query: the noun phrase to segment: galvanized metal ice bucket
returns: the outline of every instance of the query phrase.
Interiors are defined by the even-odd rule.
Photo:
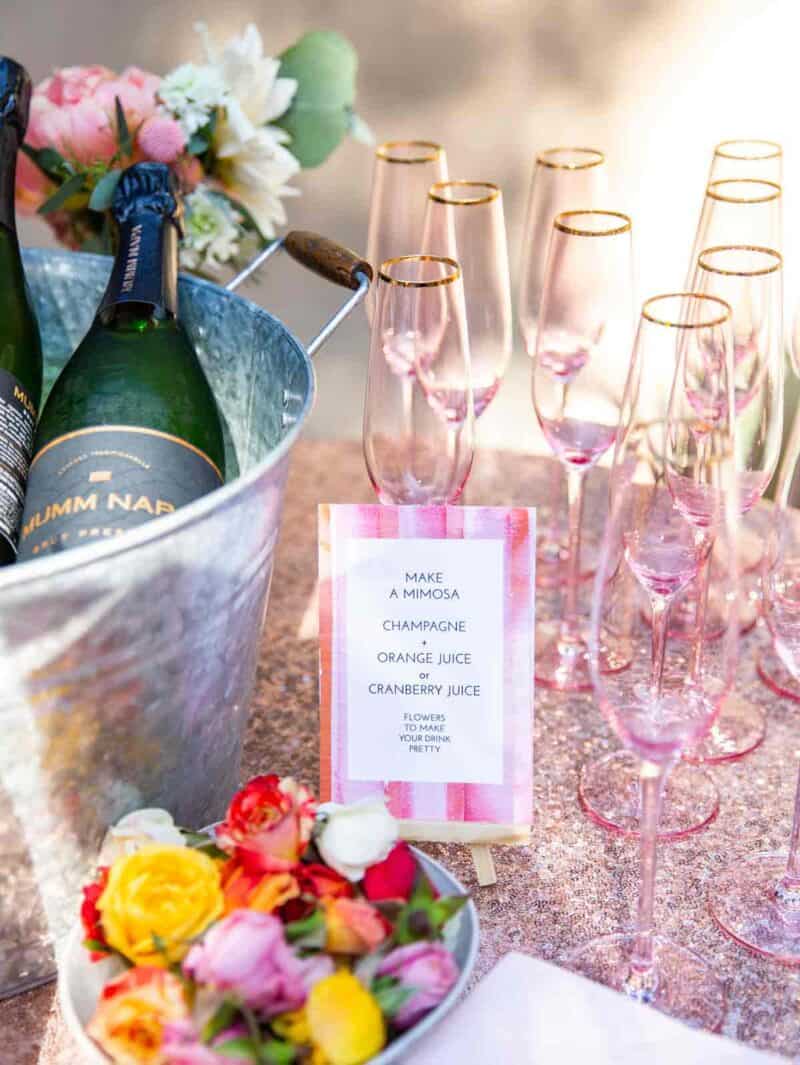
[[[0,571],[0,998],[49,978],[55,972],[53,949],[75,918],[78,893],[108,824],[135,807],[155,805],[169,808],[179,823],[198,827],[217,820],[238,781],[242,739],[269,590],[290,452],[313,402],[314,376],[309,357],[368,290],[370,268],[351,253],[311,234],[291,234],[271,247],[228,287],[233,288],[282,245],[308,267],[355,291],[306,351],[280,321],[250,302],[207,282],[182,277],[179,306],[222,410],[240,473],[222,488],[180,510],[116,539]],[[42,328],[48,385],[85,332],[105,287],[111,261],[99,256],[36,250],[25,253],[27,273]]]

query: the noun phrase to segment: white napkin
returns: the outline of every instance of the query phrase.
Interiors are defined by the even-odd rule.
[[[404,1065],[584,1065],[677,1065],[730,1065],[783,1062],[787,1059],[753,1049],[735,1041],[697,1031],[602,986],[551,964],[517,953],[509,953],[429,1036],[404,1058]]]

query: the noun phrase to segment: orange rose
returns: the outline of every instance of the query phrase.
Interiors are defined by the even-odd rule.
[[[222,872],[222,884],[226,915],[238,909],[246,908],[266,913],[270,913],[279,908],[292,899],[299,897],[300,888],[294,875],[289,872],[282,872],[262,874],[249,872],[234,858],[224,866]]]
[[[377,947],[387,937],[390,927],[377,909],[364,900],[341,897],[341,898],[323,900],[326,920],[326,950],[336,954],[359,955],[368,953]]]
[[[95,1012],[86,1030],[117,1065],[159,1065],[166,1060],[162,1050],[163,1031],[166,1024],[187,1019],[189,1012],[180,980],[165,969],[139,966],[131,969],[105,986]]]

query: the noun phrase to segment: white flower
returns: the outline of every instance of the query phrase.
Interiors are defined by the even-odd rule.
[[[131,854],[147,844],[154,843],[165,845],[184,846],[185,841],[168,811],[158,808],[143,808],[126,815],[107,831],[102,845],[99,858],[99,865],[110,865],[118,858]]]
[[[242,219],[226,198],[201,185],[185,199],[186,213],[184,223],[185,236],[181,246],[181,266],[190,270],[216,274],[238,254]]]
[[[271,123],[287,110],[297,89],[296,79],[278,77],[280,61],[264,55],[263,41],[257,28],[250,23],[241,35],[230,39],[219,51],[215,48],[203,23],[195,27],[203,34],[209,64],[215,69],[226,88],[225,100],[214,131],[213,144],[221,178],[232,197],[242,203],[265,238],[273,237],[276,225],[285,223],[286,217],[281,198],[300,194],[286,184],[300,169],[299,161],[283,146],[291,140],[285,131]]]
[[[316,845],[325,863],[354,883],[362,879],[367,868],[385,859],[398,839],[397,824],[382,799],[367,799],[348,805],[329,803],[319,806]]]
[[[164,105],[178,120],[188,140],[195,132],[207,124],[213,112],[224,104],[226,97],[226,84],[220,72],[215,66],[187,63],[180,66],[162,79],[159,88],[159,97]]]

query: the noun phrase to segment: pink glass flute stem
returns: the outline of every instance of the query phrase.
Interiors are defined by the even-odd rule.
[[[705,556],[699,564],[697,576],[698,587],[695,622],[694,643],[692,651],[691,676],[694,681],[699,680],[704,642],[705,624],[710,582],[710,562],[713,545],[713,541]]]
[[[580,543],[585,484],[583,470],[569,467],[567,473],[568,515],[568,553],[564,609],[561,628],[562,639],[572,642],[580,641],[580,628],[578,608],[578,598],[580,574]]]
[[[652,624],[652,669],[651,690],[654,699],[660,700],[662,692],[662,684],[670,606],[672,599],[659,596],[651,596]]]
[[[641,801],[640,888],[635,931],[635,940],[630,962],[631,970],[628,982],[628,992],[636,997],[647,999],[648,979],[653,967],[654,906],[657,837],[666,773],[666,766],[643,762],[641,772]]]
[[[794,811],[786,873],[779,886],[788,891],[800,892],[800,771],[798,777],[798,783],[795,795]]]

